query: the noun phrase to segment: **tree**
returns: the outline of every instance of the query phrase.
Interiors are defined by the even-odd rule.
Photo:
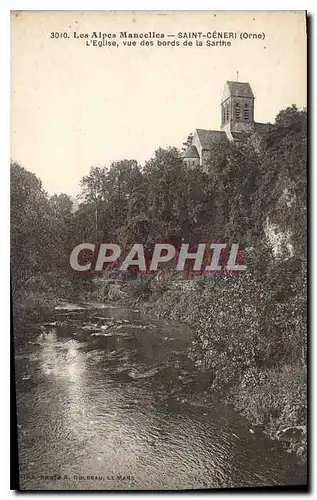
[[[183,145],[182,150],[185,151],[186,151],[186,149],[192,145],[193,138],[193,134],[191,133],[190,133],[187,138],[185,142],[183,142]]]
[[[11,259],[12,289],[14,294],[27,288],[33,282],[38,279],[43,280],[45,276],[52,282],[49,276],[55,273],[55,282],[57,272],[66,275],[71,241],[70,237],[72,220],[72,200],[65,194],[49,197],[42,187],[41,181],[34,175],[16,163],[11,163]]]

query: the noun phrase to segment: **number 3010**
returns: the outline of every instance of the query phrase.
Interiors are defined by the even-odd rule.
[[[69,38],[69,36],[67,32],[51,32],[50,34],[50,38]]]

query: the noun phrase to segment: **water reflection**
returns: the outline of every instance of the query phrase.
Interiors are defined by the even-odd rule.
[[[42,489],[182,489],[216,487],[249,486],[300,483],[305,481],[304,472],[297,459],[286,454],[263,435],[252,435],[248,432],[249,424],[227,407],[215,402],[206,403],[205,394],[209,392],[209,380],[194,372],[185,354],[190,335],[189,328],[158,321],[150,322],[137,314],[120,309],[73,310],[70,318],[61,313],[58,325],[44,328],[35,345],[29,345],[28,358],[17,358],[20,467],[22,488]],[[61,474],[62,479],[56,480],[38,475]],[[97,476],[93,480],[86,476]]]

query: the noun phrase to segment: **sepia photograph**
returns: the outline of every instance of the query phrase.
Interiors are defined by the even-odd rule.
[[[307,486],[307,17],[304,11],[51,11],[11,11],[10,246],[14,405],[13,418],[16,436],[18,491],[210,491],[261,488],[304,490]]]

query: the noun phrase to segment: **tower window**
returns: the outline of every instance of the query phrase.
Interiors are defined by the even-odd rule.
[[[250,116],[250,111],[249,107],[247,103],[245,103],[244,106],[244,118],[245,120],[249,120]]]
[[[229,121],[229,107],[227,104],[226,109],[226,121]]]
[[[237,103],[235,103],[235,119],[240,119],[240,105],[237,101]]]
[[[226,119],[226,111],[225,106],[222,106],[222,122],[225,123]]]

